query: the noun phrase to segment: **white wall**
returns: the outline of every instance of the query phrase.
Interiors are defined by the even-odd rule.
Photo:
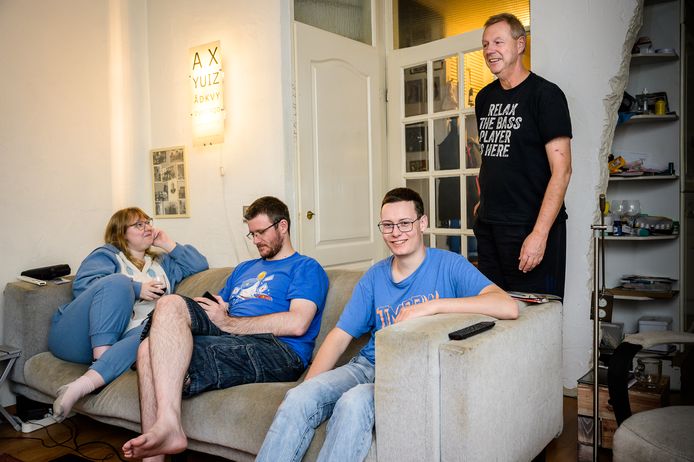
[[[291,139],[284,130],[291,118],[285,108],[290,90],[285,78],[291,77],[288,2],[265,0],[252,2],[220,0],[150,0],[148,4],[148,44],[152,147],[186,145],[189,170],[190,218],[160,222],[178,239],[199,244],[213,266],[226,266],[255,254],[255,248],[242,236],[247,232],[241,218],[242,207],[262,195],[275,195],[292,204],[292,173],[285,158]],[[226,124],[225,143],[216,146],[195,148],[191,144],[189,61],[188,48],[220,40],[221,56],[225,74],[225,100]],[[142,153],[141,165],[147,170],[147,153]],[[142,203],[150,204],[150,191],[140,199]],[[225,170],[225,176],[220,176],[220,166]]]
[[[567,262],[563,328],[564,344],[564,358],[563,379],[565,388],[575,388],[577,379],[591,368],[592,346],[592,323],[589,319],[593,264],[591,224],[598,220],[598,196],[605,191],[607,182],[606,161],[610,148],[616,120],[616,113],[623,94],[627,69],[624,52],[629,53],[632,45],[625,45],[625,40],[632,42],[640,24],[636,14],[642,0],[599,1],[551,0],[531,0],[531,13],[533,49],[532,60],[533,71],[558,84],[566,94],[570,108],[574,138],[572,142],[573,173],[566,200],[569,217],[567,232]]]
[[[0,55],[4,59],[0,75],[0,213],[3,217],[0,229],[0,283],[3,287],[24,269],[66,262],[75,270],[80,261],[100,240],[105,222],[111,212],[111,169],[109,148],[108,3],[83,0],[39,2],[0,0]],[[2,402],[6,404],[8,395],[5,390]]]
[[[0,209],[3,220],[0,230],[0,286],[12,281],[24,269],[66,262],[75,271],[88,252],[102,242],[105,223],[115,210],[133,204],[153,213],[149,157],[149,148],[186,145],[189,171],[190,218],[157,220],[176,240],[196,245],[208,258],[211,266],[229,266],[258,253],[243,236],[247,231],[241,220],[242,205],[269,193],[294,204],[291,161],[291,95],[289,2],[274,0],[149,0],[0,0],[0,55],[4,58],[0,79]],[[220,39],[226,78],[225,88],[226,128],[224,145],[194,149],[191,141],[188,48]],[[0,404],[7,405],[13,400],[6,388],[0,391]],[[222,166],[227,175],[219,175]]]

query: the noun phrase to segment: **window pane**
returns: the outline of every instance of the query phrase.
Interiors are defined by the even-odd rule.
[[[403,98],[405,110],[405,117],[408,117],[427,113],[427,67],[425,63],[420,65],[404,69],[403,89],[404,93]]]
[[[436,235],[436,248],[447,250],[459,254],[461,253],[461,236],[456,236]]]
[[[465,168],[479,168],[481,165],[481,159],[478,130],[476,118],[473,116],[465,117],[466,141],[466,145]]]
[[[430,247],[431,245],[431,236],[428,234],[424,234],[423,239],[424,243],[426,247]]]
[[[466,209],[467,229],[471,229],[474,221],[474,215],[473,213],[475,205],[479,202],[479,191],[478,176],[465,176],[466,188]]]
[[[437,206],[436,227],[443,228],[455,228],[459,229],[461,225],[460,188],[460,176],[454,176],[456,177],[436,178],[436,200]]]
[[[451,170],[460,168],[460,148],[458,122],[458,117],[450,117],[452,118],[438,119],[434,120],[433,130],[434,132],[434,158],[436,170]]]
[[[428,170],[427,135],[427,122],[419,122],[405,125],[406,170],[408,172],[419,172]]]
[[[433,61],[433,70],[434,112],[439,112],[449,110],[453,110],[458,108],[458,56],[454,55],[440,60]]]
[[[477,94],[483,87],[492,82],[495,78],[487,66],[481,49],[477,51],[464,53],[464,87],[465,103],[464,107],[469,108],[474,107],[474,101]]]
[[[429,210],[430,210],[429,180],[429,179],[410,179],[406,181],[406,187],[407,187],[419,193],[423,201],[424,205],[424,211],[425,215],[430,216]]]
[[[394,48],[405,48],[426,43],[443,38],[450,37],[481,28],[489,16],[503,12],[510,12],[517,16],[526,28],[530,23],[529,0],[499,0],[492,2],[487,0],[445,1],[415,0],[393,0],[393,11],[398,20],[394,22]]]
[[[470,236],[466,238],[467,240],[467,259],[477,267],[478,259],[477,242],[475,236]]]
[[[294,0],[294,17],[297,21],[352,39],[371,45],[372,41],[371,26],[371,0],[336,0],[328,2],[321,0]]]

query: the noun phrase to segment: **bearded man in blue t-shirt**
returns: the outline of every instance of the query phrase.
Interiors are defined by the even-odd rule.
[[[122,450],[127,458],[147,458],[165,460],[163,455],[182,452],[188,444],[181,425],[181,397],[190,397],[208,390],[221,389],[246,383],[296,381],[304,371],[311,357],[320,326],[328,288],[328,276],[316,260],[294,252],[290,238],[290,216],[287,206],[277,198],[267,196],[258,199],[251,204],[244,215],[249,229],[247,236],[256,245],[261,258],[244,262],[235,267],[218,296],[190,298],[174,295],[160,298],[143,332],[143,340],[138,351],[137,362],[142,428],[143,434],[125,443]]]
[[[518,315],[518,305],[509,295],[492,283],[462,256],[448,251],[424,247],[423,233],[428,224],[421,197],[413,189],[397,188],[387,193],[382,203],[380,229],[384,240],[393,255],[371,267],[359,281],[335,328],[329,332],[318,352],[302,384],[288,392],[269,430],[256,461],[300,461],[312,439],[315,430],[324,420],[331,419],[318,461],[355,461],[364,459],[370,449],[374,422],[374,387],[375,367],[374,342],[376,331],[392,324],[414,318],[442,313],[480,313],[502,319],[515,319]],[[352,340],[368,332],[372,333],[369,342],[349,364],[333,369],[338,359]]]

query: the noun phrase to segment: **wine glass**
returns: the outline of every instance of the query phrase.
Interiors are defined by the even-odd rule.
[[[153,280],[156,284],[160,286],[164,293],[166,293],[166,282],[164,276],[159,274],[156,274],[153,278]]]
[[[622,216],[625,214],[626,210],[626,206],[625,201],[617,200],[612,200],[611,205],[611,212],[614,214],[615,218],[621,220]]]
[[[625,209],[624,213],[632,219],[636,218],[641,212],[640,201],[638,200],[625,200]]]
[[[624,212],[627,218],[628,225],[633,228],[632,233],[636,234],[635,223],[636,225],[636,220],[640,213],[640,204],[639,200],[624,200]]]

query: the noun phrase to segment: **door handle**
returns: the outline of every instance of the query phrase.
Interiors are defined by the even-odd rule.
[[[310,220],[314,217],[315,214],[311,211],[309,210],[306,215],[307,219]]]

